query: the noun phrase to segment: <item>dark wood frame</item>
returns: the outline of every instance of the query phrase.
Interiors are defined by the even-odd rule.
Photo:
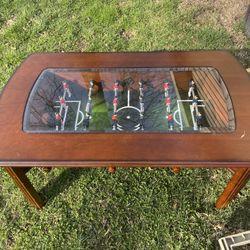
[[[250,175],[250,138],[249,134],[250,122],[249,95],[250,91],[249,76],[243,68],[231,54],[225,51],[198,51],[194,52],[162,52],[140,53],[41,53],[33,54],[26,59],[17,70],[5,87],[0,99],[0,166],[5,167],[7,171],[13,178],[29,200],[37,207],[42,207],[43,203],[30,183],[25,174],[27,167],[39,166],[56,167],[62,166],[69,167],[108,167],[113,166],[122,167],[137,166],[168,167],[176,166],[181,167],[232,168],[235,174],[216,204],[217,208],[224,207],[232,199],[248,180]],[[218,70],[225,82],[231,97],[236,118],[236,129],[233,133],[217,134],[190,134],[130,133],[108,134],[101,133],[79,134],[43,134],[25,133],[22,129],[23,116],[27,99],[35,81],[41,72],[47,68],[92,68],[115,67],[203,67],[213,67]]]

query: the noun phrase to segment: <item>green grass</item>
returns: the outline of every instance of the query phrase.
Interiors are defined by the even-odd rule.
[[[35,168],[28,174],[37,188],[48,201],[46,206],[41,212],[31,208],[5,172],[1,169],[0,184],[0,249],[147,249],[215,249],[219,237],[240,231],[250,229],[250,195],[249,184],[228,208],[216,211],[214,204],[230,175],[226,170],[186,169],[175,175],[168,169],[129,169],[119,169],[116,174],[109,174],[105,169],[56,169],[46,174]],[[0,6],[0,87],[3,87],[21,61],[32,52],[43,51],[139,51],[205,49],[230,49],[241,59],[245,66],[249,66],[249,41],[243,41],[240,52],[231,36],[223,26],[200,23],[197,18],[198,9],[179,10],[179,0],[135,1],[96,1],[36,1],[20,0],[12,1],[2,0]],[[242,23],[238,22],[234,28],[235,32],[242,32]]]

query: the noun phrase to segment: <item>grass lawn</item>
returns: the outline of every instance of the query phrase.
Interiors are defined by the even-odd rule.
[[[226,209],[217,210],[213,207],[217,198],[231,175],[226,170],[184,169],[178,174],[173,174],[169,169],[133,168],[119,170],[114,174],[110,174],[104,169],[62,169],[55,169],[47,174],[38,169],[32,169],[28,174],[37,188],[48,201],[46,207],[41,211],[31,208],[5,172],[0,169],[0,249],[136,249],[216,249],[217,239],[225,235],[250,229],[250,182],[237,198]],[[144,51],[167,50],[216,49],[230,49],[242,62],[246,66],[250,66],[249,52],[250,44],[244,34],[243,16],[248,0],[229,0],[207,1],[195,0],[192,4],[186,0],[172,0],[124,1],[120,0],[66,1],[1,0],[0,7],[0,88],[3,87],[21,61],[31,53],[39,51]]]

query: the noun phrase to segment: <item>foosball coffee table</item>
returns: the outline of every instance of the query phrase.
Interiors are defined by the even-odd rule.
[[[30,55],[16,71],[3,90],[0,100],[0,166],[4,167],[32,204],[40,209],[45,204],[25,174],[31,167],[107,167],[111,171],[118,167],[169,167],[176,169],[183,167],[226,168],[233,170],[233,177],[215,204],[217,208],[225,207],[236,195],[250,178],[250,82],[248,74],[232,55],[225,51],[201,51],[197,52],[163,52],[141,53],[39,53]]]

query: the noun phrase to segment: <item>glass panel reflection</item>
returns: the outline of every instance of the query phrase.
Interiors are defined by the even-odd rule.
[[[26,106],[23,127],[25,132],[52,133],[61,133],[112,132],[132,131],[141,132],[161,132],[174,133],[178,132],[209,133],[222,133],[235,131],[235,120],[231,101],[223,80],[215,69],[209,67],[195,68],[184,68],[114,68],[92,69],[47,69],[43,71],[35,83]]]

